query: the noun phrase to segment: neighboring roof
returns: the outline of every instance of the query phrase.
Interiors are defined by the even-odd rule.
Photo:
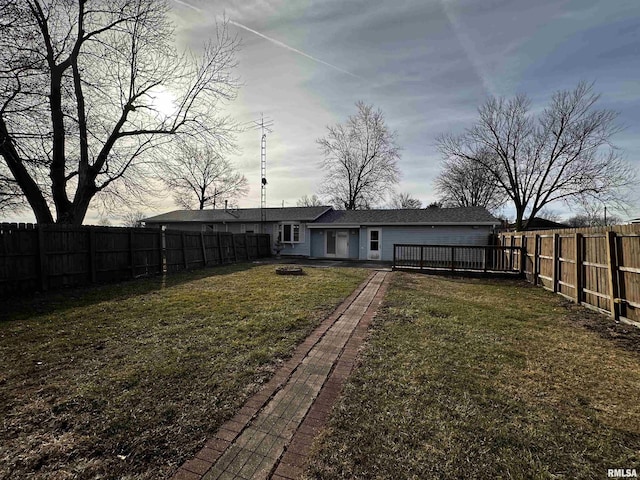
[[[257,222],[261,221],[261,208],[251,208],[247,209],[239,209],[231,210],[219,209],[197,210],[178,210],[155,216],[141,220],[146,223],[162,223],[160,224],[191,222],[206,223],[204,222],[220,223],[224,222],[231,223],[239,222],[244,223]],[[333,208],[329,206],[318,206],[314,207],[296,207],[274,208],[266,208],[266,221],[274,222],[279,221],[312,221],[316,219],[326,212]]]
[[[553,229],[570,228],[570,226],[566,224],[557,222],[542,218],[537,218],[535,217],[530,221],[525,230],[542,230]],[[508,228],[512,229],[515,228],[515,223],[511,223]],[[527,221],[524,219],[523,223]]]
[[[455,208],[398,209],[372,210],[333,210],[329,211],[316,220],[312,225],[307,225],[311,228],[316,228],[333,225],[347,225],[351,226],[368,225],[391,225],[395,224],[434,225],[456,224],[473,225],[499,225],[500,221],[488,212],[484,207],[457,207]]]

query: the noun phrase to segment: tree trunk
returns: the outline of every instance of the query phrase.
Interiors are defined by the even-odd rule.
[[[48,205],[39,187],[25,168],[14,145],[11,140],[4,120],[0,116],[0,152],[13,176],[26,198],[34,213],[38,224],[50,224],[55,223]]]

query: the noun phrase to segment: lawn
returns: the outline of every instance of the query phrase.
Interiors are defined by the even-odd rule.
[[[279,363],[290,355],[297,344],[369,274],[363,269],[306,269],[306,276],[275,276],[273,266],[253,266],[246,264],[128,282],[104,287],[73,290],[22,300],[4,300],[0,314],[0,419],[0,478],[75,479],[151,479],[168,478],[183,461],[193,455],[263,382],[268,380]]]
[[[637,328],[614,324],[612,320],[564,301],[561,297],[522,282],[451,279],[396,273],[357,367],[332,414],[328,428],[316,444],[307,472],[308,478],[341,479],[605,479],[609,468],[640,468],[640,334]]]

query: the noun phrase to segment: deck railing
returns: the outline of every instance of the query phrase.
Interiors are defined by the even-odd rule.
[[[521,274],[523,270],[523,261],[522,248],[515,246],[481,246],[459,245],[432,245],[394,244],[393,269],[438,270]]]

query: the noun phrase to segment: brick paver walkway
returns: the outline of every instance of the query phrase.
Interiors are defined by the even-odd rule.
[[[191,460],[187,461],[174,476],[172,480],[283,479],[295,479],[301,474],[305,459],[315,435],[327,420],[330,410],[354,364],[357,352],[386,289],[386,272],[375,272],[361,285],[299,346],[291,359],[285,363],[263,389],[251,398],[233,419],[224,424],[213,439]]]

